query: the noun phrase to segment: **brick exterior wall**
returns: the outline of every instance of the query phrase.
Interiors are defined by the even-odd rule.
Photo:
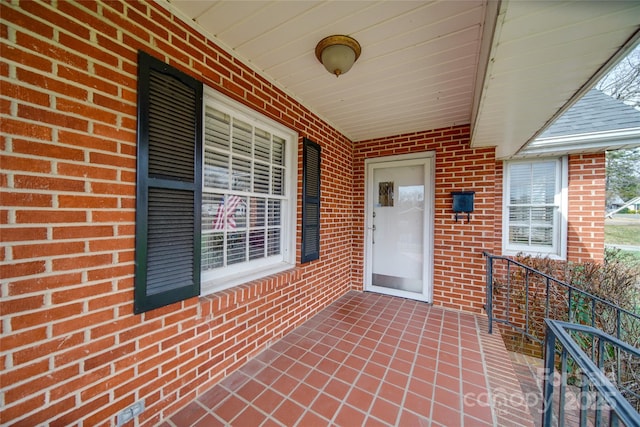
[[[569,156],[569,185],[568,194],[569,206],[568,212],[567,259],[574,261],[604,261],[604,227],[605,219],[604,215],[606,198],[605,189],[605,153],[593,154],[575,155]]]
[[[375,157],[433,151],[435,156],[434,269],[434,304],[480,313],[484,304],[485,286],[485,262],[482,255],[483,251],[494,252],[496,243],[494,239],[496,199],[495,176],[495,150],[491,148],[470,149],[470,128],[466,125],[456,127],[416,133],[355,143],[354,180],[354,283],[363,283],[365,204],[365,160]],[[469,222],[453,220],[451,191],[475,191],[474,211]]]
[[[155,3],[126,1],[62,2],[0,2],[2,56],[0,63],[1,164],[0,255],[1,300],[0,343],[0,424],[113,425],[118,412],[143,398],[147,408],[138,419],[139,425],[155,425],[246,362],[251,357],[351,289],[363,289],[364,159],[372,157],[423,151],[436,151],[435,216],[434,220],[435,304],[481,313],[484,291],[484,250],[499,253],[501,164],[495,161],[493,149],[470,149],[468,125],[354,144],[271,83]],[[322,145],[322,198],[321,259],[285,272],[208,296],[195,298],[139,315],[133,314],[137,53],[140,48],[202,80],[207,85],[293,129]],[[570,255],[598,257],[601,220],[580,208],[594,209],[605,196],[598,188],[603,169],[602,155],[579,157],[572,165],[573,185],[582,192],[571,211],[580,221],[568,235],[582,246]],[[476,190],[476,209],[469,224],[452,220],[450,191]],[[298,223],[297,260],[300,252],[300,227]]]
[[[594,261],[599,262],[604,261],[604,217],[606,197],[605,190],[605,152],[600,153],[572,155],[568,156],[568,201],[567,260],[578,262]],[[495,237],[494,242],[495,254],[501,254],[502,236],[502,196],[495,198]],[[496,194],[501,194],[503,186],[503,162],[496,162],[495,187]]]
[[[351,288],[353,143],[270,83],[153,2],[59,2],[55,8],[43,2],[25,1],[17,7],[6,2],[0,4],[2,47],[2,136],[0,143],[2,154],[1,266],[2,288],[0,424],[113,425],[118,412],[144,397],[147,410],[138,418],[143,425],[153,425],[172,413]],[[137,53],[140,48],[202,80],[206,84],[293,129],[323,146],[321,260],[207,297],[196,298],[139,315],[133,314]],[[298,236],[296,260],[300,258],[300,240]]]

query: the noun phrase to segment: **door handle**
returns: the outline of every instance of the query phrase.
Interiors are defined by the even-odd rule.
[[[370,231],[374,232],[376,231],[376,227],[375,224],[370,227],[367,227],[367,229],[372,230]],[[372,235],[372,244],[375,244],[375,238],[373,232]]]

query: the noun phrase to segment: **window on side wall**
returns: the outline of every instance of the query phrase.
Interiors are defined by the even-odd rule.
[[[505,169],[503,199],[503,251],[506,256],[521,253],[536,255],[545,255],[555,258],[566,259],[567,213],[567,159],[565,158],[505,162]]]
[[[203,155],[201,276],[203,293],[209,293],[290,268],[295,264],[295,226],[297,135],[292,131],[212,90],[205,89]]]

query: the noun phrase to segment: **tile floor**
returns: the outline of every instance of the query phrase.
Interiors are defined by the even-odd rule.
[[[542,405],[543,397],[543,388],[544,360],[519,353],[510,352],[510,357],[524,396],[526,395],[535,426],[536,427],[542,427],[542,419],[543,409]]]
[[[499,334],[488,335],[485,317],[445,309],[414,301],[376,294],[351,291],[306,322],[164,422],[163,426],[212,426],[223,425],[246,426],[479,426],[534,425],[507,352]]]

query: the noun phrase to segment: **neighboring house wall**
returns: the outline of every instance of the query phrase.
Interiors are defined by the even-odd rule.
[[[436,152],[435,239],[435,304],[481,313],[485,281],[483,251],[500,252],[501,162],[495,162],[493,149],[470,149],[468,125],[364,142],[353,144],[300,104],[154,3],[112,2],[58,3],[57,9],[30,0],[17,7],[0,3],[2,47],[0,74],[2,78],[2,170],[0,180],[2,191],[0,268],[1,284],[0,423],[114,425],[116,413],[143,398],[147,408],[140,418],[141,424],[153,425],[232,372],[264,348],[350,289],[363,289],[364,159],[380,156],[432,150]],[[224,93],[322,145],[322,219],[320,260],[212,295],[192,299],[138,315],[133,314],[136,123],[136,54],[139,47],[164,59]],[[570,186],[583,191],[569,212],[582,220],[569,238],[585,247],[569,255],[597,258],[603,244],[597,241],[598,213],[589,213],[603,175],[603,155],[572,159]],[[453,221],[450,191],[476,190],[476,209],[469,224]],[[297,260],[300,255],[300,198],[298,194]]]

